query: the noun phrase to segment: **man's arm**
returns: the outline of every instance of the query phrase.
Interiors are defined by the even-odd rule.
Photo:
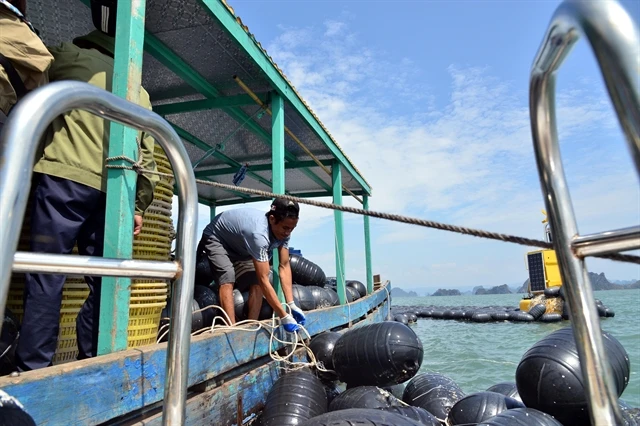
[[[281,246],[278,248],[279,260],[279,272],[280,282],[282,287],[286,302],[289,303],[294,301],[293,297],[292,282],[292,274],[290,264],[289,250],[287,247]]]
[[[257,261],[254,257],[253,261],[259,285],[265,298],[274,311],[280,318],[284,318],[287,314],[285,310],[280,303],[276,293],[269,281],[269,275],[270,267],[268,262]]]

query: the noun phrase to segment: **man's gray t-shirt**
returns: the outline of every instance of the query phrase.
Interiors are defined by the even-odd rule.
[[[268,262],[272,255],[272,250],[281,246],[288,248],[289,239],[278,240],[269,229],[268,219],[262,211],[250,208],[240,208],[226,211],[217,215],[209,225],[203,230],[203,235],[208,236],[214,235],[227,251],[231,261],[255,259],[261,262]]]

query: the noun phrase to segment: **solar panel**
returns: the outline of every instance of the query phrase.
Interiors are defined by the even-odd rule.
[[[528,254],[528,264],[530,283],[530,291],[533,292],[544,291],[546,284],[546,279],[544,267],[543,254],[542,252]]]

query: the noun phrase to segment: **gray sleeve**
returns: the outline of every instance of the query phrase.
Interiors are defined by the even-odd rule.
[[[246,241],[246,245],[249,252],[252,257],[256,260],[260,262],[268,262],[270,257],[269,256],[269,240],[263,235],[259,233],[253,233]]]

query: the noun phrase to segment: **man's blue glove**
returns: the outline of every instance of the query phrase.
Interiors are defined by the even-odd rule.
[[[291,315],[287,314],[286,316],[280,319],[280,322],[283,327],[287,332],[292,333],[299,331],[300,328],[294,319]]]
[[[287,304],[291,310],[291,313],[294,318],[297,322],[297,323],[301,325],[305,325],[306,319],[306,318],[303,312],[300,308],[296,306],[295,302],[292,301]]]

